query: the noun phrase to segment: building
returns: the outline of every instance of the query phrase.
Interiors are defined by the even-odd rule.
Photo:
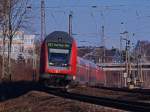
[[[139,56],[137,57],[142,59],[140,60],[143,62],[150,62],[150,41],[141,41],[139,40],[136,45],[134,51],[135,49],[135,53]]]
[[[78,54],[79,56],[92,61],[96,63],[120,63],[121,61],[120,52],[119,54],[119,49],[114,49],[116,48],[109,49],[101,47],[86,47],[82,46],[84,47],[79,47],[78,50]],[[105,56],[104,54],[105,51]]]
[[[18,32],[20,31],[16,32],[16,33],[13,38],[11,52],[11,58],[17,60],[19,56],[21,56],[25,59],[29,59],[32,58],[34,50],[34,48],[35,44],[34,46],[35,35],[28,35],[23,33],[25,32]],[[0,33],[0,54],[2,55],[3,44],[3,40],[2,36],[3,37],[2,33]],[[5,53],[7,56],[8,48],[8,38],[6,38]]]

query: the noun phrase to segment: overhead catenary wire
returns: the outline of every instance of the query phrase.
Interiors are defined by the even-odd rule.
[[[103,23],[104,24],[106,23],[106,19],[109,19],[105,16],[108,16],[108,14],[109,13],[112,13],[110,14],[114,13],[119,15],[120,14],[120,12],[122,16],[125,14],[121,13],[121,12],[123,12],[125,10],[126,12],[126,14],[129,9],[134,10],[136,10],[134,9],[136,8],[132,9],[128,6],[127,5],[122,3],[123,4],[113,5],[98,5],[100,4],[92,5],[77,5],[79,4],[71,5],[65,5],[59,4],[61,5],[47,6],[45,7],[46,11],[52,13],[51,16],[53,19],[56,25],[60,28],[62,24],[59,24],[62,22],[58,22],[63,20],[64,19],[56,18],[57,14],[55,16],[55,13],[62,13],[65,17],[66,18],[69,13],[69,11],[67,11],[72,9],[75,13],[74,15],[76,16],[76,12],[77,14],[79,9],[80,11],[82,14],[91,13],[91,9],[93,9],[93,6],[96,6],[96,10],[94,10],[93,15],[90,16],[92,17],[94,21],[97,26],[95,27],[98,27],[98,23],[95,22],[97,22],[94,16],[95,16],[94,12],[98,12],[100,13],[99,16],[101,16],[100,21],[103,21],[99,24]],[[94,35],[88,34],[90,35],[86,34],[86,36],[91,37],[96,35],[97,37],[97,34],[93,34]],[[117,35],[117,33],[119,38],[119,33],[116,32],[116,36]],[[81,9],[89,9],[87,10],[80,10]],[[34,8],[40,8],[35,6]],[[145,8],[147,6],[146,4]],[[107,14],[106,11],[108,12],[108,13]],[[140,11],[136,12],[139,13],[139,12]],[[139,14],[140,16],[142,15],[140,14]],[[84,34],[79,34],[82,35]],[[107,11],[111,11],[109,12]],[[97,33],[97,31],[95,32]],[[117,12],[114,12],[115,11]],[[59,19],[61,20],[58,20]]]

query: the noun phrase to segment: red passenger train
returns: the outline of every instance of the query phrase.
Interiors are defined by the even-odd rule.
[[[59,86],[64,87],[68,85],[73,82],[85,84],[96,85],[104,84],[104,73],[102,70],[102,69],[92,62],[85,60],[77,56],[77,47],[76,42],[73,37],[69,36],[69,34],[65,32],[61,31],[55,31],[48,35],[43,42],[41,48],[40,67],[40,77],[39,81],[45,84],[52,86],[61,87]]]

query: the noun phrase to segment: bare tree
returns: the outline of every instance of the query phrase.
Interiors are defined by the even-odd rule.
[[[24,23],[26,22],[27,15],[27,11],[29,3],[29,0],[0,0],[0,1],[3,5],[2,12],[1,11],[2,15],[2,26],[1,24],[3,31],[3,54],[5,51],[6,38],[8,41],[8,51],[7,58],[8,62],[7,66],[8,70],[5,70],[8,71],[6,76],[5,74],[5,72],[4,66],[5,62],[3,61],[3,67],[2,74],[2,78],[7,80],[11,80],[12,73],[11,72],[11,56],[12,42],[14,37],[20,29],[24,27]],[[4,58],[2,59],[4,60]]]
[[[2,58],[2,73],[1,78],[3,78],[5,73],[5,67],[4,69],[5,59],[5,44],[6,36],[7,28],[6,30],[7,25],[6,27],[7,21],[6,17],[7,13],[6,10],[7,12],[7,1],[2,0],[4,1],[1,0],[0,3],[1,4],[0,7],[0,29],[2,32],[2,41],[1,39],[2,43],[2,51],[3,49]]]

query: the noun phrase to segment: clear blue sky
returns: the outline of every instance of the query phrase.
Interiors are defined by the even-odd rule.
[[[129,37],[131,38],[132,42],[136,43],[137,40],[150,40],[150,0],[45,0],[46,9],[46,32],[47,34],[56,30],[68,31],[68,16],[71,10],[73,13],[73,33],[77,34],[79,35],[74,35],[74,37],[77,41],[78,42],[78,46],[85,45],[100,46],[101,36],[101,26],[104,25],[105,27],[105,42],[107,47],[119,47],[119,43],[120,33],[125,31],[126,29],[129,33]],[[40,0],[32,0],[34,15],[34,19],[33,19],[35,23],[36,33],[40,33]],[[91,6],[97,6],[96,8],[92,8]],[[135,34],[133,37],[133,33]]]

